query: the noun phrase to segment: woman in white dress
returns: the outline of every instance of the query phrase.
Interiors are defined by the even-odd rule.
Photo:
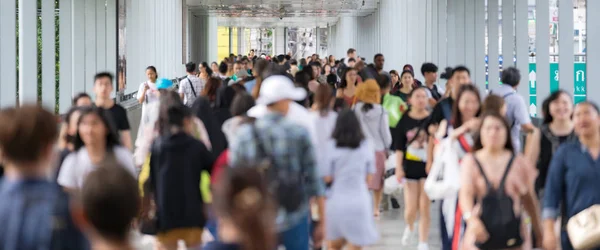
[[[327,196],[325,212],[326,239],[329,243],[328,249],[337,250],[342,249],[347,245],[346,249],[359,250],[366,246],[375,244],[379,237],[376,229],[369,189],[367,184],[375,171],[375,155],[371,146],[360,128],[360,124],[354,112],[350,110],[344,110],[338,116],[336,125],[332,135],[332,139],[327,143],[328,147],[326,155],[327,161],[327,169],[321,169],[324,180],[331,188]]]

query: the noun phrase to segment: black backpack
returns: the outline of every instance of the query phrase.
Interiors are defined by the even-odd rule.
[[[264,147],[264,141],[266,138],[261,138],[255,125],[252,125],[252,132],[256,142],[257,157],[256,162],[265,179],[268,184],[268,190],[273,197],[278,203],[280,207],[284,208],[286,212],[293,212],[298,210],[305,200],[304,185],[304,176],[300,173],[290,171],[289,166],[278,166],[276,159],[273,158]]]
[[[487,189],[487,194],[481,199],[481,213],[480,218],[490,237],[485,243],[477,242],[476,245],[479,249],[505,249],[514,248],[522,245],[523,241],[521,234],[521,215],[517,216],[514,211],[512,198],[506,194],[504,185],[508,174],[515,157],[514,153],[510,159],[499,185],[498,189],[494,189],[486,176],[480,163],[475,157],[474,159],[486,183]]]

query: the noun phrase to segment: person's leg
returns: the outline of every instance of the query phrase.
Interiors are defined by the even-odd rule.
[[[309,233],[310,229],[309,222],[309,217],[307,216],[296,225],[285,231],[280,234],[280,244],[284,246],[286,250],[307,250],[309,247],[309,239],[310,241]]]
[[[380,206],[383,193],[383,189],[378,189],[380,190],[373,190],[373,203],[374,201],[373,207],[374,215],[375,217],[379,217],[380,213]]]
[[[405,183],[404,190],[404,199],[406,208],[404,214],[405,223],[409,226],[410,230],[414,230],[414,223],[416,219],[418,208],[419,202],[419,183],[412,180],[410,180]]]
[[[405,223],[407,224],[405,229],[401,240],[403,245],[407,245],[409,240],[410,240],[411,236],[414,231],[414,223],[416,219],[418,204],[419,206],[418,194],[419,196],[419,182],[412,180],[408,180],[405,184],[404,189],[405,210],[404,215]]]
[[[177,250],[178,248],[179,232],[177,229],[168,232],[159,234],[156,236],[155,249],[156,250]]]
[[[419,245],[427,245],[429,232],[430,220],[431,220],[430,215],[430,205],[431,203],[424,190],[425,179],[421,179],[419,182],[419,240]],[[419,247],[422,248],[424,247]]]

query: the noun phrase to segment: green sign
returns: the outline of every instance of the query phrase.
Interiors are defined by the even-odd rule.
[[[529,112],[531,117],[536,117],[537,111],[537,98],[536,100],[537,87],[536,64],[534,63],[530,63],[529,66],[529,84],[528,82],[529,90]]]
[[[586,63],[574,63],[574,91],[573,95],[575,104],[585,100],[587,92],[586,89],[586,80],[587,76],[586,67]],[[530,104],[529,109],[531,117],[535,117],[537,113],[537,70],[536,63],[529,63],[529,88]],[[559,63],[550,63],[550,93],[558,90],[560,77],[559,76]],[[543,96],[546,96],[546,93],[539,93]]]
[[[557,63],[550,63],[550,93],[552,93],[558,90],[559,88],[559,64]]]
[[[587,76],[586,67],[586,63],[575,63],[574,66],[574,103],[578,103],[585,100],[586,98],[586,80]]]

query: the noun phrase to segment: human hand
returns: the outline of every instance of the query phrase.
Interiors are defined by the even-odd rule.
[[[489,239],[489,235],[482,221],[477,217],[471,217],[467,223],[467,230],[471,232],[471,233],[475,238],[475,242],[482,243],[488,240]]]
[[[402,182],[405,177],[405,173],[401,167],[396,167],[395,174],[396,177],[398,182],[401,183],[402,183]]]
[[[148,84],[149,83],[144,83],[144,91],[146,91],[150,88]]]
[[[471,132],[477,131],[479,129],[481,122],[481,120],[476,118],[470,120],[465,123],[467,130]]]

